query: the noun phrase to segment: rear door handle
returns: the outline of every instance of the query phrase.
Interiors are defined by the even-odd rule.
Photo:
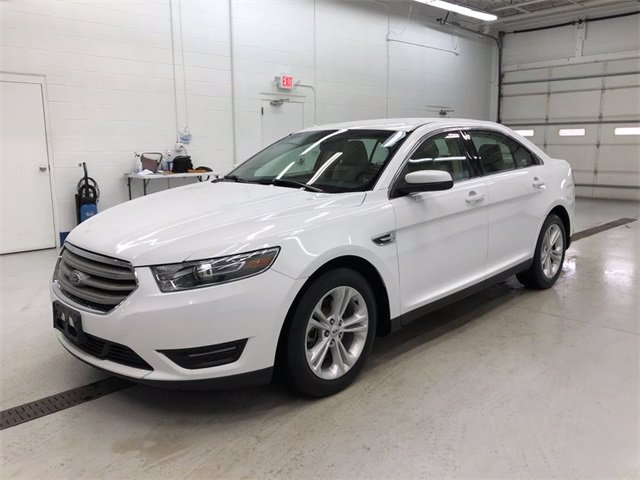
[[[474,191],[470,191],[468,195],[465,199],[466,203],[472,204],[480,202],[484,200],[485,196],[484,194],[478,194]]]
[[[538,177],[534,177],[532,184],[533,187],[537,189],[541,189],[545,188],[546,185],[544,181],[540,180]]]

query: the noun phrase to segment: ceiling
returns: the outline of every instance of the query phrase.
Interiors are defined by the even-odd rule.
[[[497,15],[499,20],[492,22],[485,22],[456,14],[456,21],[477,28],[490,28],[496,31],[501,30],[505,31],[549,25],[575,20],[579,18],[591,18],[640,11],[640,0],[448,0],[449,2],[469,7],[473,9]]]

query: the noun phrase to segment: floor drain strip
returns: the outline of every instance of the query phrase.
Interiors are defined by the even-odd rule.
[[[136,384],[117,377],[108,377],[108,378],[83,386],[11,408],[0,412],[0,431],[75,406],[130,387]]]
[[[620,218],[620,219],[600,225],[595,226],[575,233],[572,237],[572,241],[576,241],[596,234],[604,231],[636,221],[638,219],[632,218]]]

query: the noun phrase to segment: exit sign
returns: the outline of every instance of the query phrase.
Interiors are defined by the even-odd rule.
[[[293,88],[293,77],[291,76],[283,75],[279,77],[277,77],[277,84],[278,88],[285,89],[289,90]]]

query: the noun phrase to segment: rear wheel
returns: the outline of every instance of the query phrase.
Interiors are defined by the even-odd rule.
[[[517,275],[518,280],[526,286],[530,288],[543,289],[550,288],[557,280],[560,274],[564,260],[567,241],[565,228],[561,219],[556,214],[550,214],[544,222],[536,247],[533,262],[528,270]]]
[[[334,394],[348,386],[356,377],[364,364],[372,345],[375,334],[377,317],[375,299],[372,289],[364,278],[358,272],[341,268],[326,273],[317,279],[303,295],[294,310],[290,327],[285,339],[286,353],[284,367],[292,385],[301,392],[308,395],[318,397]]]

